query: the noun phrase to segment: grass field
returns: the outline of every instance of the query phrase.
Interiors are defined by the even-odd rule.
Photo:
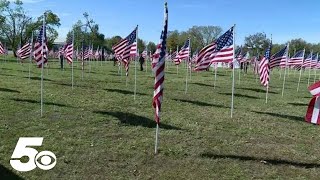
[[[60,70],[58,62],[50,63],[50,68],[45,70],[44,93],[44,117],[40,118],[40,69],[33,67],[30,81],[28,77],[28,64],[17,64],[14,60],[7,62],[1,60],[0,66],[0,179],[11,179],[20,177],[24,179],[221,179],[318,179],[320,175],[320,156],[317,152],[320,148],[319,127],[304,122],[304,115],[311,96],[307,89],[308,72],[304,72],[300,92],[296,92],[298,76],[292,70],[287,78],[285,95],[281,98],[282,81],[279,77],[279,71],[272,72],[270,92],[268,104],[265,104],[265,90],[255,78],[251,71],[246,75],[242,74],[240,83],[236,71],[235,105],[234,117],[230,119],[231,89],[231,70],[219,69],[216,88],[213,87],[213,71],[192,74],[187,94],[185,94],[185,71],[182,65],[177,76],[175,66],[169,64],[166,74],[162,118],[160,128],[160,153],[154,156],[154,141],[155,133],[154,112],[152,106],[153,85],[154,79],[149,68],[147,73],[138,71],[137,88],[137,96],[135,102],[133,97],[134,79],[134,68],[132,64],[127,87],[125,77],[118,76],[118,68],[109,63],[92,62],[90,74],[88,65],[82,81],[80,66],[75,63],[75,88],[71,89],[71,71],[68,65],[64,71]],[[36,150],[48,150],[54,152],[57,158],[57,164],[52,170],[44,171],[38,168],[32,171],[22,173],[12,169],[9,162],[19,137],[44,137],[43,145]]]

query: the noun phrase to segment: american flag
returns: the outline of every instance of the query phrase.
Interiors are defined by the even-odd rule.
[[[66,58],[68,63],[71,64],[72,64],[73,60],[74,49],[73,45],[73,41],[72,37],[68,39],[67,40],[66,44],[64,50],[65,59]]]
[[[301,66],[303,63],[304,58],[305,50],[301,50],[297,52],[288,60],[288,66]]]
[[[180,64],[182,60],[186,59],[188,60],[190,56],[190,39],[187,39],[184,45],[174,59],[175,65],[179,65]]]
[[[198,71],[206,70],[210,65],[211,63],[216,62],[223,62],[227,63],[232,62],[234,58],[233,35],[233,28],[235,27],[231,27],[230,29],[217,39],[217,40],[203,48],[199,53],[196,61],[196,65],[195,70]]]
[[[250,56],[249,52],[247,52],[241,57],[243,58],[239,61],[242,63],[247,62],[248,61]]]
[[[175,61],[174,60],[177,55],[177,51],[173,51],[175,52],[171,53],[170,57],[171,61]]]
[[[167,36],[168,22],[168,12],[167,3],[165,3],[165,4],[164,27],[160,37],[160,42],[157,47],[157,49],[153,57],[152,66],[153,71],[155,74],[154,92],[153,101],[153,106],[155,109],[155,120],[158,125],[160,122],[160,115],[163,96],[163,88],[165,72],[164,69],[165,69],[165,65],[166,45]]]
[[[311,68],[316,68],[316,67],[318,63],[318,52],[316,55],[315,53],[312,57],[311,64]]]
[[[259,64],[259,71],[261,84],[266,87],[268,87],[269,83],[269,70],[270,72],[269,62],[271,50],[272,42],[270,42],[269,46],[265,53],[264,57],[262,59]]]
[[[47,47],[46,31],[46,27],[44,24],[41,28],[38,36],[34,46],[34,53],[35,61],[37,62],[37,66],[40,68],[46,63],[47,63],[48,48]]]
[[[193,54],[192,59],[191,57],[191,62],[194,63],[195,63],[198,56],[198,50],[196,50]]]
[[[120,60],[129,59],[130,56],[133,55],[135,56],[136,54],[137,46],[135,42],[136,40],[137,30],[137,26],[127,37],[122,40],[116,45],[112,47],[112,51],[113,50],[115,54],[119,61]]]
[[[94,54],[96,60],[99,60],[101,56],[100,54],[99,47],[98,47]]]
[[[2,42],[0,42],[0,54],[6,54],[6,51],[4,45],[3,46]]]
[[[17,56],[22,60],[24,60],[30,57],[31,53],[32,44],[29,42],[28,41],[25,45],[20,48],[17,52]]]
[[[313,97],[309,104],[305,118],[306,122],[319,125],[320,123],[320,97],[319,99],[320,91],[320,81],[319,81],[312,85],[308,88],[310,92]]]
[[[276,67],[280,67],[281,63],[284,68],[286,65],[287,58],[288,54],[288,45],[285,46],[285,47],[278,52],[272,56],[271,57],[269,64],[270,64],[270,69],[272,69]]]
[[[311,60],[312,62],[313,53],[311,52],[306,58],[304,62],[303,63],[302,67],[307,68],[311,68],[311,63],[312,65]]]
[[[89,60],[90,56],[90,47],[84,47],[82,52],[83,56],[82,54],[83,57],[83,60]]]

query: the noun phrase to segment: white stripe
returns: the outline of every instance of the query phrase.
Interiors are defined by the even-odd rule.
[[[312,95],[316,95],[320,93],[320,87],[316,88],[310,91],[310,92]]]
[[[311,120],[311,123],[316,124],[317,124],[318,119],[319,115],[319,106],[320,100],[317,96],[316,99],[313,110],[313,112]]]

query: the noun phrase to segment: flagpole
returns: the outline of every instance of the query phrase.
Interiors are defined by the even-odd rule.
[[[71,62],[72,70],[72,89],[74,89],[74,32],[73,30],[72,43],[72,64]]]
[[[146,46],[146,53],[145,64],[146,74],[147,72],[147,71],[148,67],[147,69],[148,65],[147,66],[148,62],[148,48]]]
[[[218,63],[214,63],[214,67],[213,65],[214,71],[214,90],[216,88],[216,84],[217,74]]]
[[[311,65],[313,53],[313,50],[311,53],[311,57],[309,69],[309,73],[308,82],[308,87],[310,84],[311,70]]]
[[[190,41],[190,37],[189,40],[189,56],[187,59],[186,67],[187,65],[186,72],[186,79],[185,83],[186,81],[185,94],[187,94],[188,86],[188,80],[189,72],[188,67],[189,69],[188,64],[190,60],[190,51],[191,45],[190,47],[191,42]]]
[[[304,49],[303,53],[303,57],[302,55],[303,59],[300,70],[299,80],[298,81],[297,92],[299,92],[300,83],[302,74],[302,68],[304,61],[305,49]]]
[[[232,90],[231,105],[231,118],[233,117],[234,103],[234,96],[235,80],[235,68],[234,63],[233,65],[233,70],[232,74],[233,74],[232,86]],[[233,64],[235,59],[235,56],[234,58],[235,54],[235,26],[236,26],[234,23],[233,30],[233,54],[232,62]]]
[[[137,62],[138,58],[137,58],[139,54],[138,43],[138,24],[136,28],[137,29],[136,32],[136,48],[135,63],[135,78],[134,93],[134,100],[136,100],[136,96],[137,82]]]
[[[176,55],[177,57],[178,53],[179,48],[177,44],[177,47]],[[177,76],[178,74],[179,66],[177,65],[176,64],[177,70]]]
[[[32,57],[33,42],[33,32],[32,30],[31,41],[30,55],[29,60],[29,83],[30,81],[31,75],[31,71]]]
[[[286,55],[286,59],[285,68],[284,77],[282,91],[282,98],[284,95],[285,86],[286,78],[287,64],[288,60],[289,46],[290,45],[288,42],[288,45]]]
[[[44,62],[44,47],[43,49],[44,45],[43,45],[45,42],[45,38],[44,40],[45,36],[46,30],[44,27],[45,27],[46,16],[46,13],[44,13],[44,16],[42,30],[43,30],[42,35],[42,40],[41,44],[42,48],[41,53],[41,110],[40,108],[41,117],[43,117],[43,78]]]
[[[319,62],[317,62],[316,67],[314,69],[314,84],[316,80],[316,73],[317,75],[316,70],[318,63]],[[318,55],[317,53],[316,61],[319,61],[318,60]]]
[[[269,81],[266,88],[266,102],[265,102],[267,105],[268,100],[269,86]]]
[[[156,129],[155,142],[155,154],[158,154],[158,144],[159,140],[158,142],[159,136],[159,125],[157,122]]]

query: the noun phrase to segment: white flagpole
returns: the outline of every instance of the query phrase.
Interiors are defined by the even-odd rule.
[[[156,135],[155,140],[155,154],[158,154],[158,144],[159,140],[158,142],[159,134],[159,125],[157,122],[156,129],[156,133],[155,137]]]
[[[311,64],[313,53],[312,51],[311,53],[311,57],[309,69],[309,73],[308,82],[308,87],[310,84],[311,70]]]
[[[135,78],[134,93],[134,100],[136,100],[136,96],[137,82],[137,64],[139,52],[138,45],[138,24],[136,28],[137,29],[136,32],[136,44],[137,48],[136,49],[135,64]]]
[[[146,52],[145,65],[146,72],[147,74],[148,64],[148,48],[146,46]]]
[[[299,92],[300,83],[302,74],[302,68],[304,61],[305,50],[304,48],[303,54],[302,58],[303,56],[303,61],[301,65],[299,79],[298,81],[297,92]]]
[[[73,30],[72,44],[72,53],[73,51],[72,56],[72,64],[71,62],[72,70],[72,89],[74,89],[74,58],[75,60],[74,55],[74,32]]]
[[[81,58],[82,60],[81,64],[82,72],[82,81],[84,78],[84,62],[85,64],[84,60],[85,62],[84,55],[84,50],[85,52],[84,48],[84,44],[82,41],[82,50],[81,54],[82,54]]]
[[[216,87],[217,73],[218,65],[218,63],[214,63],[214,67],[213,65],[214,71],[214,90]]]
[[[33,47],[33,32],[32,30],[31,41],[30,39],[31,43],[30,53],[29,62],[29,81],[30,83],[31,73],[31,69],[32,59],[32,55],[33,51],[32,53]]]
[[[232,90],[231,105],[231,118],[233,117],[234,103],[234,96],[235,80],[235,65],[233,64],[233,70],[232,74],[233,74],[232,86]],[[234,23],[233,30],[233,55],[232,64],[233,62],[234,64],[235,56],[234,58],[235,54],[235,26],[236,26]]]
[[[189,39],[189,58],[188,56],[187,61],[186,66],[187,64],[186,73],[186,81],[185,94],[187,94],[188,86],[188,82],[189,70],[188,72],[189,67],[188,64],[190,60],[190,56],[191,48],[190,43],[191,45],[190,37]]]
[[[266,102],[265,102],[267,105],[268,100],[269,86],[269,81],[266,88]]]
[[[178,53],[179,48],[177,44],[177,48],[176,55],[177,56],[179,52]],[[177,74],[178,76],[179,65],[176,65],[177,69]]]
[[[316,67],[314,69],[314,84],[316,80],[316,76],[317,72],[316,73],[317,64]],[[318,53],[316,57],[317,63],[318,65]]]
[[[41,53],[41,110],[40,108],[41,117],[43,117],[43,77],[44,63],[45,59],[44,61],[44,50],[43,46],[44,48],[45,38],[44,40],[46,31],[45,26],[46,17],[46,13],[44,13],[44,16],[42,28],[43,32],[42,33],[42,40],[41,44],[42,48]]]
[[[286,58],[285,69],[283,82],[282,95],[283,98],[284,94],[285,86],[286,78],[287,64],[289,56],[288,58],[289,48],[289,44],[290,46],[289,42],[288,45],[286,54]]]

